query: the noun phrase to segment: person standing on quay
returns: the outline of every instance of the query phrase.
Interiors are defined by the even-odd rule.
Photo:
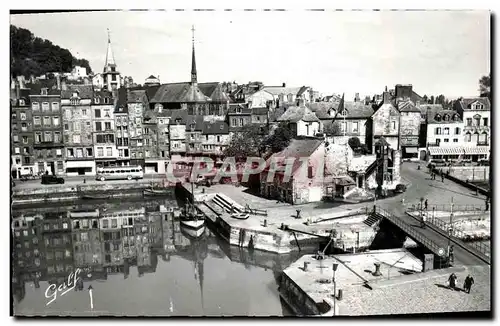
[[[452,273],[449,277],[448,281],[449,283],[449,288],[451,289],[455,289],[456,285],[457,277],[455,274],[456,273]]]
[[[424,205],[425,205],[425,209],[427,212],[428,208],[428,200],[426,198]]]
[[[466,278],[464,282],[464,291],[469,294],[471,289],[471,287],[474,283],[474,280],[470,274],[466,277]]]

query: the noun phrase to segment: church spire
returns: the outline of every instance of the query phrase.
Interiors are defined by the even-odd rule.
[[[192,29],[192,61],[191,78],[191,82],[192,84],[196,84],[197,82],[197,74],[195,56],[195,51],[194,40],[195,42],[194,35],[195,30],[193,24],[191,31]]]
[[[107,29],[108,37],[108,41],[107,52],[106,57],[105,66],[116,65],[115,62],[114,56],[112,51],[110,37],[110,33],[109,29]]]

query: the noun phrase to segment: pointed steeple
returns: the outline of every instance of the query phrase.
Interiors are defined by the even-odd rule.
[[[197,74],[195,56],[194,35],[194,30],[195,32],[194,25],[193,24],[191,31],[192,29],[192,61],[191,78],[191,82],[192,84],[196,84],[197,82]]]
[[[112,51],[110,37],[110,33],[109,29],[107,29],[108,35],[108,41],[107,52],[106,57],[105,66],[116,65],[115,62],[114,56]]]

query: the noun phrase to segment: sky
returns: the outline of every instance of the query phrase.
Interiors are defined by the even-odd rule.
[[[490,17],[488,11],[334,11],[316,12],[297,10],[280,12],[242,11],[183,12],[171,11],[129,11],[10,15],[11,24],[28,29],[36,36],[45,38],[62,47],[70,50],[75,57],[88,59],[94,72],[102,72],[106,55],[108,27],[118,70],[124,75],[133,77],[136,83],[142,84],[149,75],[159,76],[162,83],[190,81],[191,64],[191,26],[195,25],[196,60],[199,82],[232,81],[239,83],[262,81],[265,85],[310,86],[324,94],[346,94],[346,98],[353,97],[356,92],[363,96],[382,92],[386,86],[393,88],[395,84],[412,84],[415,91],[422,96],[443,94],[449,98],[478,95],[478,79],[490,73]]]

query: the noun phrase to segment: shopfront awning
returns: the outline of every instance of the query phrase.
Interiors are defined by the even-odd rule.
[[[486,146],[469,147],[459,146],[455,146],[451,147],[428,147],[430,155],[488,155],[490,151],[490,148]]]
[[[416,147],[406,147],[404,148],[406,153],[411,154],[417,154],[418,152],[418,148]]]

